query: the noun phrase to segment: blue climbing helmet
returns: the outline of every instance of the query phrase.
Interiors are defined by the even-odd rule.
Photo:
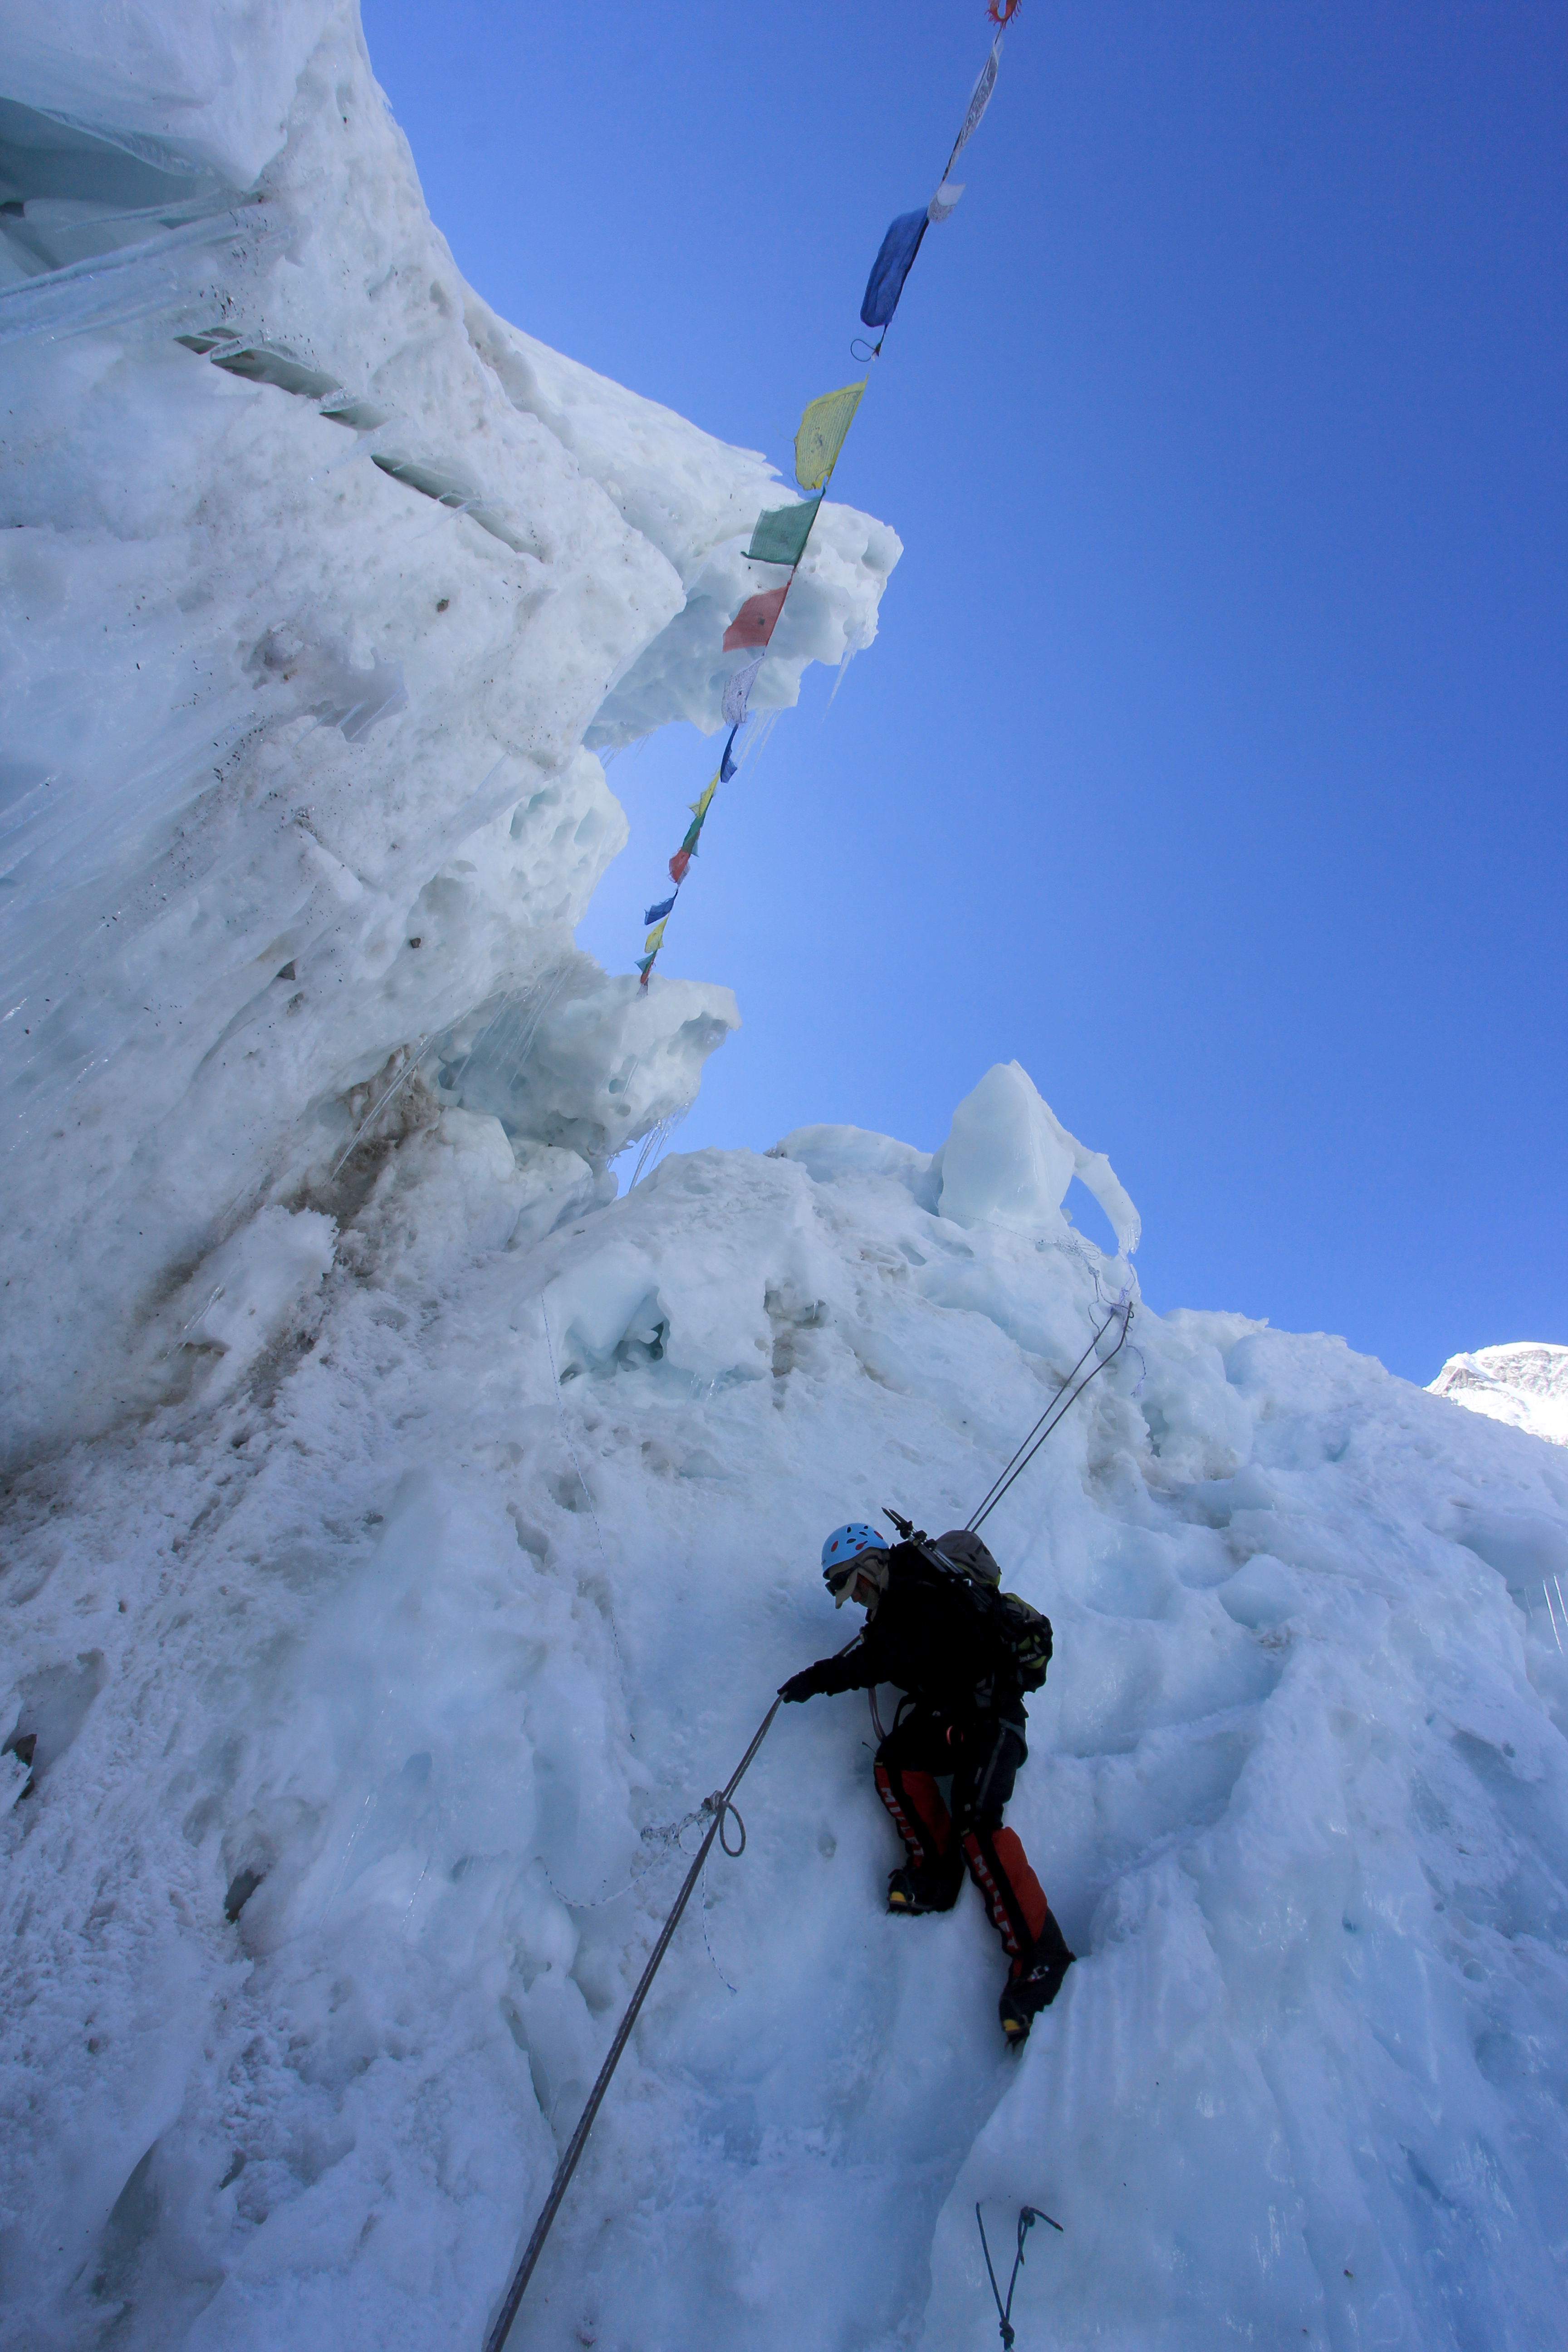
[[[834,1597],[836,1606],[841,1606],[851,1591],[864,1555],[873,1551],[886,1556],[888,1545],[877,1529],[866,1523],[848,1523],[837,1528],[825,1541],[822,1550],[822,1575]],[[885,1581],[886,1569],[880,1560],[874,1565],[883,1572],[875,1580],[880,1584]]]

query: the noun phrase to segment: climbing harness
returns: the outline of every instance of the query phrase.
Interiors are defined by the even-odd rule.
[[[1090,1382],[1111,1363],[1126,1343],[1134,1307],[1130,1294],[1116,1302],[1036,1424],[1031,1429],[966,1525],[967,1531],[976,1532]],[[1120,1314],[1121,1328],[1118,1340],[1108,1355],[1098,1360],[1076,1387],[1071,1384]]]
[[[1026,2204],[1020,2208],[1017,2224],[1016,2252],[1005,2305],[999,2290],[986,2240],[981,2207],[978,2201],[974,2208],[988,2273],[999,2316],[1001,2340],[1006,2352],[1010,2352],[1016,2341],[1016,2333],[1010,2320],[1011,2306],[1017,2276],[1025,2257],[1025,2242],[1027,2231],[1037,2221],[1044,2221],[1059,2233],[1065,2233],[1061,2225],[1042,2210]]]

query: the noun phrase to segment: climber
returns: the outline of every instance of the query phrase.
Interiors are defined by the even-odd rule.
[[[1021,2046],[1037,2012],[1054,2000],[1073,1958],[1016,1832],[1002,1824],[1018,1767],[1026,1760],[1024,1691],[1042,1683],[1050,1641],[1048,1622],[1000,1590],[1000,1570],[982,1540],[964,1529],[931,1540],[912,1530],[892,1549],[867,1524],[850,1524],[837,1529],[823,1547],[823,1574],[838,1607],[849,1598],[868,1612],[858,1643],[792,1676],[779,1691],[785,1702],[889,1683],[901,1692],[894,1724],[875,1752],[875,1782],[909,1856],[889,1876],[888,1909],[911,1915],[952,1909],[967,1864],[1011,1959],[998,2012],[1009,2045]],[[937,1783],[950,1775],[952,1793],[945,1803]]]

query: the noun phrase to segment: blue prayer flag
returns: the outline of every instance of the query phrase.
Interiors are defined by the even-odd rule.
[[[736,764],[731,757],[732,748],[739,728],[732,728],[722,754],[719,779],[722,782],[729,782],[737,772]]]
[[[897,307],[907,274],[913,261],[928,225],[928,211],[924,207],[894,219],[885,236],[868,279],[860,312],[861,321],[870,327],[885,326],[890,320]]]
[[[646,910],[644,919],[645,925],[649,926],[668,916],[671,911],[676,902],[674,894],[671,897]]]

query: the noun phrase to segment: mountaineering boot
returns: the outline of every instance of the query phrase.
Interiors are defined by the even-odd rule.
[[[913,1916],[952,1909],[962,1885],[962,1876],[955,1879],[945,1874],[941,1876],[910,1864],[894,1870],[889,1875],[887,1905],[888,1912]]]
[[[1047,1911],[1044,1928],[1026,1959],[1016,1963],[999,2001],[999,2017],[1008,2046],[1017,2048],[1026,2040],[1035,2016],[1056,2000],[1068,1969],[1077,1958],[1068,1947],[1054,1916]]]

